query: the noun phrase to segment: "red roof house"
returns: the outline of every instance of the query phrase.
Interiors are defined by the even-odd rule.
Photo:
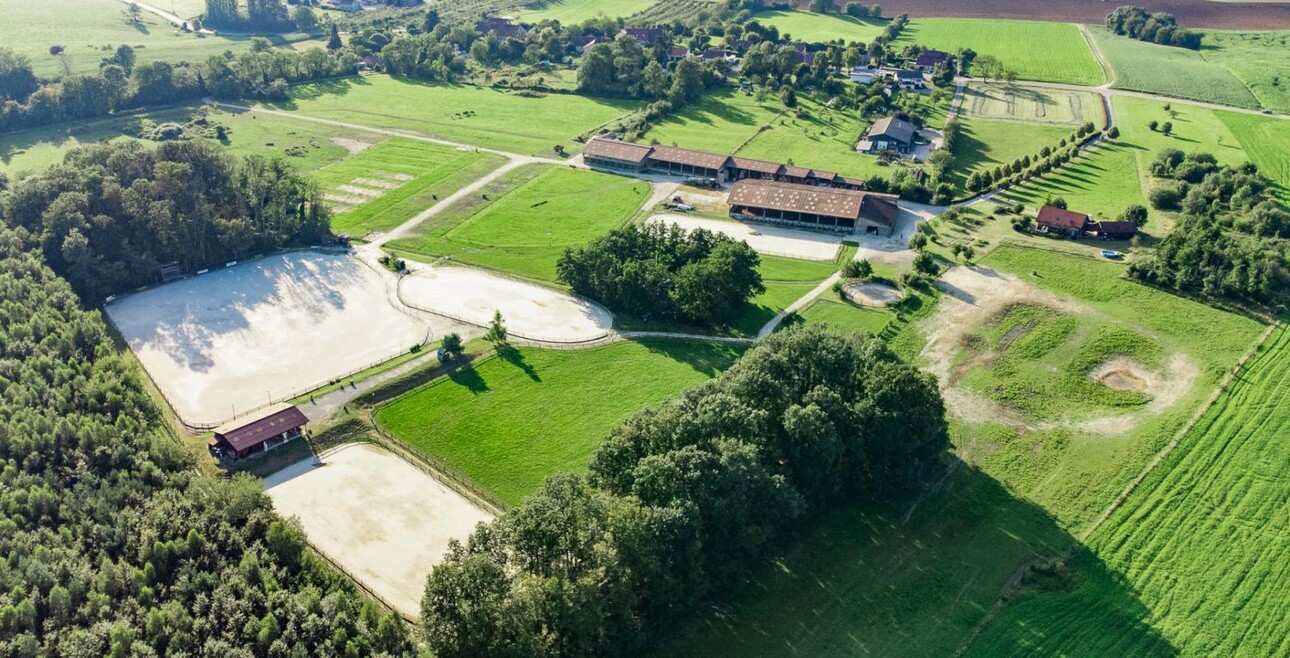
[[[1039,211],[1036,222],[1037,231],[1041,233],[1061,233],[1072,237],[1076,237],[1084,233],[1091,222],[1091,218],[1087,214],[1075,212],[1051,206],[1045,206]]]

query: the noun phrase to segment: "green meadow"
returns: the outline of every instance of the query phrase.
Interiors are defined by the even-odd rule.
[[[1259,102],[1246,86],[1227,68],[1221,64],[1206,60],[1199,52],[1183,48],[1158,45],[1112,34],[1100,26],[1088,28],[1115,73],[1115,87],[1125,89],[1162,94],[1175,97],[1257,109]]]
[[[954,150],[955,162],[953,171],[961,183],[974,172],[991,170],[1025,156],[1036,159],[1045,146],[1056,149],[1063,138],[1069,139],[1076,131],[1071,126],[971,118],[962,120],[962,131]]]
[[[1079,29],[1074,24],[1030,21],[952,18],[922,18],[914,17],[893,45],[897,48],[912,44],[953,53],[969,47],[979,55],[991,55],[999,59],[1005,67],[1016,72],[1020,79],[1083,85],[1097,85],[1105,82],[1105,77]]]
[[[465,367],[392,401],[375,412],[375,421],[419,450],[447,463],[512,506],[539,489],[545,477],[562,472],[581,472],[608,431],[638,410],[659,403],[723,371],[739,356],[740,348],[724,345],[665,341],[623,342],[587,350],[547,350],[523,348]]]
[[[881,35],[888,21],[884,19],[858,18],[840,14],[822,14],[805,11],[768,10],[755,13],[753,19],[764,25],[774,27],[778,30],[781,36],[789,35],[792,39],[811,43],[836,41],[869,43],[876,37]]]
[[[577,24],[599,16],[611,18],[624,18],[648,9],[658,0],[534,0],[521,4],[513,14],[519,21],[536,23],[546,20],[557,20],[566,25]]]
[[[1200,54],[1205,60],[1223,65],[1245,84],[1263,107],[1285,113],[1290,111],[1290,58],[1286,57],[1290,49],[1290,31],[1252,32],[1234,32],[1214,30],[1206,30]]]
[[[656,124],[645,136],[644,141],[720,153],[732,153],[785,110],[778,98],[772,98],[761,104],[751,95],[737,89],[724,89],[707,95],[699,102],[685,107]]]

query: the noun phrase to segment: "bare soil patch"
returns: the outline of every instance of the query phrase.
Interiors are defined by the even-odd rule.
[[[371,147],[372,143],[356,139],[341,137],[331,137],[329,141],[346,149],[352,155],[363,151]]]

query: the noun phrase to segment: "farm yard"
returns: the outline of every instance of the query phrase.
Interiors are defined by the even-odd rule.
[[[132,294],[106,306],[106,313],[180,418],[190,425],[219,423],[274,401],[293,397],[352,371],[395,356],[426,341],[429,335],[427,323],[393,306],[386,297],[384,281],[377,272],[352,257],[308,251],[271,256]]]
[[[265,106],[330,120],[356,123],[385,129],[402,130],[461,143],[525,154],[552,156],[554,145],[562,145],[572,154],[580,149],[573,138],[608,123],[638,107],[635,101],[599,99],[569,94],[549,94],[536,98],[489,88],[457,84],[423,83],[381,75],[299,85],[291,89],[291,100]]]
[[[768,10],[755,13],[752,19],[766,26],[776,28],[782,37],[786,35],[793,39],[809,43],[830,42],[840,40],[847,43],[856,41],[868,44],[882,33],[888,21],[884,19],[858,18],[839,13],[828,15],[805,11]]]
[[[325,466],[318,466],[312,456],[265,478],[265,490],[279,514],[297,519],[314,547],[350,572],[402,614],[414,617],[419,614],[425,579],[447,550],[449,540],[465,538],[478,523],[490,521],[492,517],[455,491],[382,448],[365,443],[343,445],[322,455]]]
[[[701,229],[726,235],[736,240],[745,242],[759,253],[815,261],[834,261],[841,246],[841,236],[798,230],[767,225],[753,225],[738,221],[701,218],[682,215],[666,214],[652,216],[648,222],[675,225],[687,230]]]
[[[414,447],[448,464],[508,504],[517,504],[540,487],[545,477],[567,471],[581,472],[608,430],[638,410],[659,403],[684,389],[709,379],[729,366],[741,351],[734,346],[670,341],[620,342],[588,350],[569,351],[522,348],[469,366],[392,401],[375,412],[376,422]]]
[[[1103,28],[1094,25],[1088,29],[1115,73],[1115,87],[1119,88],[1167,95],[1180,98],[1251,108],[1259,107],[1258,101],[1245,84],[1223,65],[1206,60],[1200,53],[1188,49],[1158,45],[1112,34]]]
[[[502,156],[403,138],[391,138],[369,148],[357,147],[355,152],[344,159],[320,170],[316,177],[335,216],[332,223],[334,231],[362,235],[395,227],[434,204],[437,197],[445,197],[500,166],[505,161]]]
[[[1105,82],[1105,76],[1076,25],[1044,22],[933,18],[922,18],[917,14],[911,14],[912,19],[893,45],[897,47],[914,44],[953,53],[968,47],[979,55],[993,55],[1007,68],[1015,71],[1020,79],[1083,85],[1096,85]],[[886,12],[893,11],[884,5]]]
[[[481,190],[416,227],[417,235],[389,242],[388,249],[418,258],[444,258],[545,282],[555,282],[555,263],[566,248],[580,245],[623,224],[638,211],[651,192],[650,183],[608,174],[546,165],[527,165],[504,174]]]

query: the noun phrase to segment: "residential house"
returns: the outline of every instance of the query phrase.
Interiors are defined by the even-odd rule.
[[[513,38],[518,39],[523,39],[527,34],[527,30],[522,26],[511,22],[510,19],[502,18],[493,17],[489,18],[485,18],[477,22],[475,26],[477,31],[486,35],[490,32],[495,33],[499,39]]]
[[[690,56],[690,52],[688,48],[683,46],[672,46],[669,52],[669,62],[677,62]]]
[[[912,123],[896,117],[886,117],[875,122],[867,129],[863,138],[856,146],[856,150],[860,152],[874,154],[886,151],[893,151],[899,154],[909,154],[913,149],[914,143],[918,135],[918,131]]]
[[[1066,235],[1070,237],[1078,237],[1084,234],[1091,224],[1095,224],[1087,214],[1075,212],[1053,206],[1044,206],[1040,210],[1036,219],[1036,229],[1038,233]]]
[[[621,38],[625,36],[630,36],[644,46],[652,46],[657,40],[663,36],[663,31],[658,28],[626,28],[619,32],[616,38]]]
[[[930,73],[939,64],[950,62],[951,57],[948,53],[937,50],[927,50],[920,54],[916,60],[916,66],[924,72]]]

